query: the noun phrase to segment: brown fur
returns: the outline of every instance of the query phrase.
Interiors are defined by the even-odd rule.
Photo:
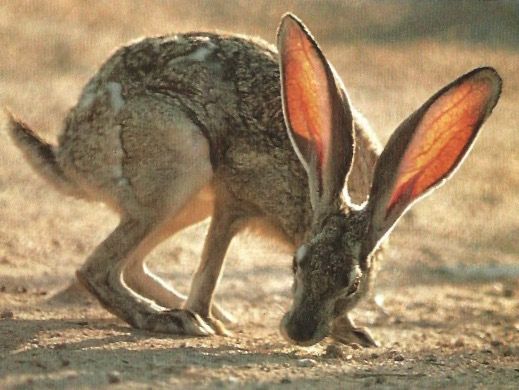
[[[84,88],[77,105],[68,113],[58,147],[52,148],[12,119],[11,134],[30,161],[37,161],[42,168],[36,170],[44,176],[57,171],[59,180],[50,180],[59,189],[64,189],[58,182],[67,183],[67,193],[106,203],[121,215],[121,224],[93,253],[78,273],[80,279],[106,308],[133,326],[157,331],[201,335],[226,332],[210,312],[223,321],[230,317],[211,302],[228,245],[235,234],[251,223],[276,236],[295,248],[310,234],[313,213],[310,205],[306,174],[292,147],[285,128],[281,105],[278,58],[275,48],[260,40],[248,37],[202,33],[193,33],[143,39],[117,50]],[[144,264],[145,256],[154,246],[177,231],[210,215],[213,217],[200,264],[187,300],[148,271]],[[350,192],[359,203],[365,199],[371,182],[373,169],[380,147],[361,115],[354,111],[357,143],[355,160],[349,183]],[[178,308],[183,301],[185,310],[168,311],[163,308]]]

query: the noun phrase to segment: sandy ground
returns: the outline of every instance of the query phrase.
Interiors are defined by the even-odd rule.
[[[105,4],[74,0],[46,2],[5,1],[0,4],[0,106],[9,105],[50,140],[55,139],[67,109],[73,104],[82,86],[115,46],[140,36],[175,31],[222,29],[259,35],[272,42],[280,14],[292,9],[308,24],[344,80],[354,103],[365,113],[384,142],[398,123],[437,89],[470,68],[484,64],[496,66],[505,81],[502,98],[467,161],[452,182],[419,205],[394,232],[373,295],[386,311],[377,308],[372,297],[355,310],[357,321],[370,328],[382,347],[366,349],[331,344],[328,340],[307,349],[287,345],[278,332],[279,320],[290,303],[290,252],[254,236],[238,237],[229,251],[224,278],[218,290],[218,301],[238,318],[233,337],[185,338],[136,331],[109,314],[81,291],[67,288],[85,257],[116,226],[116,217],[104,206],[63,197],[34,175],[1,129],[0,172],[0,389],[50,388],[118,388],[122,389],[209,388],[517,388],[519,384],[519,158],[519,117],[516,106],[519,101],[519,8],[512,2],[456,2],[396,2],[283,2],[118,1]],[[151,267],[186,292],[202,246],[206,223],[174,237],[149,255]]]

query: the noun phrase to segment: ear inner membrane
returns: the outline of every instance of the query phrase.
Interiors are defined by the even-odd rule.
[[[288,130],[300,158],[312,181],[316,181],[319,201],[326,203],[338,195],[342,189],[353,155],[352,119],[346,96],[342,96],[329,64],[310,34],[299,21],[290,15],[283,17],[278,39],[278,45],[281,57],[281,67],[283,87],[283,101]]]
[[[324,85],[328,83],[325,71],[315,63],[319,60],[307,41],[297,36],[290,49],[283,53],[286,106],[291,129],[294,133],[296,142],[308,163],[309,159],[308,153],[314,151],[317,158],[318,165],[322,167],[326,147],[329,141],[327,132],[321,133],[321,129],[331,128],[331,101],[328,93],[323,93],[318,89],[318,85]],[[308,151],[306,143],[310,141],[312,148]],[[289,35],[298,33],[290,30]]]
[[[483,78],[469,79],[440,96],[429,108],[419,123],[399,165],[392,194],[386,207],[386,217],[397,203],[408,204],[419,197],[432,187],[450,174],[464,156],[487,113],[487,105],[494,92],[493,86],[489,79]]]

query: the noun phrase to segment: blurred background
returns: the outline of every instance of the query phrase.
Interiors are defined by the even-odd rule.
[[[450,336],[469,332],[459,324],[470,322],[475,328],[495,325],[495,320],[508,324],[517,320],[519,259],[519,1],[357,1],[237,1],[219,0],[157,1],[112,1],[64,0],[42,1],[4,0],[0,2],[0,106],[8,106],[47,139],[54,142],[68,109],[75,103],[82,87],[116,47],[143,36],[198,30],[219,30],[259,36],[273,43],[281,14],[290,10],[300,17],[308,26],[343,79],[354,105],[365,114],[383,143],[401,121],[441,87],[476,66],[493,65],[504,79],[503,95],[465,163],[448,184],[414,207],[414,213],[395,229],[376,291],[384,296],[387,307],[400,315],[419,318],[431,316],[440,321],[451,321],[452,329],[436,324]],[[1,127],[0,162],[0,307],[11,307],[34,301],[66,286],[89,253],[117,225],[116,216],[101,204],[90,204],[60,195],[32,172]],[[233,242],[218,297],[240,317],[240,322],[251,329],[266,327],[275,335],[278,321],[290,301],[290,252],[251,236],[244,236]],[[167,241],[150,255],[151,266],[186,292],[192,270],[196,267],[207,224],[200,225]],[[382,326],[374,331],[389,343],[398,340],[400,329]],[[504,326],[504,340],[517,346],[517,332]],[[457,309],[461,300],[470,310],[460,313]],[[412,306],[409,297],[422,302],[422,306]],[[452,316],[461,320],[455,325]]]
[[[294,12],[307,24],[330,60],[339,71],[355,105],[364,113],[383,142],[403,119],[439,88],[472,68],[483,65],[495,66],[505,80],[502,98],[485,127],[471,155],[451,183],[417,206],[409,234],[403,234],[404,226],[396,232],[394,239],[398,242],[399,257],[406,257],[406,267],[423,260],[449,264],[460,263],[516,262],[519,251],[519,216],[517,191],[519,187],[519,117],[517,107],[519,92],[519,4],[514,1],[276,1],[130,1],[96,2],[77,0],[59,0],[40,2],[15,0],[0,3],[0,104],[10,107],[49,140],[55,140],[66,112],[75,102],[82,87],[116,47],[140,36],[197,30],[220,30],[256,35],[273,42],[280,16],[287,11]],[[111,229],[96,216],[96,212],[104,213],[104,207],[62,197],[36,178],[6,138],[1,147],[0,201],[3,224],[0,228],[0,254],[12,246],[23,253],[7,253],[18,264],[33,260],[46,264],[48,257],[60,257],[73,246],[89,248]],[[81,261],[83,250],[76,254],[64,255],[71,258],[61,263]],[[39,252],[26,257],[30,240],[36,240],[34,251]],[[52,244],[53,239],[61,243],[57,249]],[[114,223],[108,213],[109,225]]]

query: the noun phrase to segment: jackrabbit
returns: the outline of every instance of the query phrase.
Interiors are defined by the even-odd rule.
[[[281,323],[283,336],[295,343],[308,346],[330,335],[343,342],[376,345],[368,330],[355,327],[347,313],[367,290],[377,248],[402,214],[414,202],[449,177],[464,158],[483,123],[498,100],[501,84],[498,74],[491,68],[474,69],[438,92],[398,127],[378,160],[380,148],[368,125],[350,104],[343,84],[304,25],[293,14],[284,15],[278,33],[278,50],[258,39],[233,35],[193,33],[147,38],[118,50],[86,85],[76,106],[69,112],[57,148],[41,140],[29,127],[11,116],[10,134],[34,169],[66,194],[105,202],[121,215],[120,224],[76,273],[79,279],[107,309],[136,328],[187,335],[227,334],[223,323],[231,318],[211,302],[228,246],[233,236],[253,222],[263,224],[262,234],[274,234],[297,249],[294,259],[294,301]],[[146,269],[144,259],[150,250],[173,233],[208,217],[212,217],[200,263],[187,299]],[[369,191],[369,200],[359,207],[353,202],[362,203]]]

